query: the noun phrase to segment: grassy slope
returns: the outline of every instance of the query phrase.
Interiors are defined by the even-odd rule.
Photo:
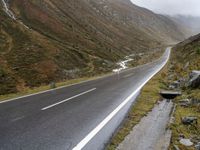
[[[198,35],[191,38],[176,46],[174,50],[173,61],[173,69],[170,71],[174,72],[174,79],[182,77],[187,78],[189,74],[192,70],[200,70],[200,52],[199,54],[200,46],[200,35]],[[199,106],[191,106],[187,108],[181,107],[178,105],[174,117],[175,115],[175,122],[171,126],[173,133],[172,137],[172,141],[170,149],[173,149],[173,145],[175,144],[179,146],[181,150],[194,150],[194,146],[188,148],[183,146],[178,142],[178,138],[180,134],[182,134],[187,138],[192,138],[196,136],[199,137],[200,135],[200,111]],[[178,100],[180,99],[191,98],[200,99],[200,89],[196,89],[184,88],[182,97],[178,98],[176,102],[178,104]],[[181,118],[186,116],[194,116],[198,117],[198,125],[188,126],[183,125],[181,122]],[[187,65],[189,61],[189,65],[190,66],[186,67],[186,63]]]
[[[67,1],[61,0],[56,1],[50,0],[11,0],[10,3],[11,8],[19,20],[31,28],[30,31],[18,22],[10,20],[4,12],[1,4],[0,7],[0,39],[0,59],[1,63],[0,70],[2,78],[0,80],[1,84],[0,95],[5,94],[22,91],[28,87],[35,87],[48,84],[53,81],[59,82],[65,80],[84,77],[89,77],[97,74],[106,73],[116,67],[116,62],[125,56],[133,53],[146,52],[164,44],[160,37],[164,37],[170,40],[179,40],[183,35],[182,31],[177,30],[177,26],[172,22],[145,9],[142,9],[133,5],[127,0],[124,1],[120,0],[115,1],[111,0],[103,1],[89,0],[71,0]],[[158,31],[159,36],[155,36]],[[154,22],[160,22],[157,24]]]
[[[53,8],[43,8],[44,4],[40,6],[40,1],[12,1],[13,9],[19,18],[23,19],[24,23],[35,30],[28,30],[18,23],[10,19],[4,12],[1,5],[0,10],[0,62],[1,60],[0,73],[1,77],[0,82],[1,83],[0,94],[6,94],[21,91],[25,88],[39,86],[43,84],[47,84],[52,81],[58,81],[92,75],[107,72],[111,70],[115,67],[115,62],[129,53],[131,53],[131,47],[127,50],[118,50],[120,49],[124,49],[122,45],[127,44],[123,42],[126,40],[124,31],[119,32],[112,28],[107,31],[103,22],[99,25],[99,29],[95,31],[91,29],[86,21],[82,22],[77,17],[78,14],[74,14],[76,17],[68,16],[72,12],[61,12],[63,8],[61,6],[70,7],[72,2],[68,4],[64,4],[64,2],[56,3],[62,8],[57,8],[54,4],[50,4],[60,13],[52,12]],[[122,34],[120,39],[116,38],[112,42],[110,38],[109,40],[104,37],[113,38],[113,36],[120,37],[119,33]],[[86,15],[88,12],[80,8],[76,12],[81,12]],[[135,47],[137,40],[134,39],[126,43],[134,43]],[[98,22],[92,18],[89,22]],[[82,4],[86,9],[87,4]],[[74,11],[69,8],[65,10]],[[146,40],[151,43],[150,39]],[[147,44],[142,46],[147,47]],[[141,33],[139,30],[137,33]],[[132,34],[129,36],[133,36],[133,32]]]
[[[54,61],[51,55],[55,52],[51,51],[57,48],[44,39],[46,38],[34,32],[31,32],[24,28],[18,23],[11,20],[7,16],[1,8],[0,10],[0,20],[2,20],[0,24],[0,37],[1,41],[0,47],[1,75],[1,87],[0,94],[13,92],[17,91],[19,87],[15,85],[22,86],[26,85],[29,86],[36,86],[42,83],[46,83],[54,78],[53,74],[56,70],[56,66],[53,61]],[[49,70],[44,69],[50,65]],[[46,72],[44,71],[48,71],[48,75]]]
[[[0,101],[2,101],[18,97],[30,94],[32,94],[43,91],[51,89],[52,88],[48,85],[42,85],[42,86],[31,88],[27,87],[22,90],[18,92],[13,93],[4,95],[0,95]],[[154,52],[149,53],[147,56],[140,56],[134,57],[136,58],[127,65],[130,67],[134,67],[136,66],[145,64],[151,62],[152,60],[160,58],[163,53],[163,51],[162,50],[158,50],[156,53]],[[85,77],[87,76],[80,78],[81,77],[74,79],[66,80],[59,82],[56,83],[56,87],[67,86],[73,84],[79,83],[85,81],[95,79],[100,77],[100,78],[110,74],[112,73],[100,73],[91,77]],[[5,87],[1,88],[4,89]]]

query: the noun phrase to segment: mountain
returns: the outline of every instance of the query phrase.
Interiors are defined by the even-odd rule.
[[[171,19],[178,24],[180,25],[178,26],[183,26],[187,31],[188,29],[188,35],[191,36],[195,35],[199,33],[200,33],[200,17],[196,16],[188,16],[180,15],[176,15],[174,16],[170,16]]]
[[[134,5],[128,0],[37,0],[1,0],[0,11],[0,82],[0,94],[5,94],[19,91],[24,88],[39,86],[43,84],[48,84],[53,81],[58,81],[85,76],[103,73],[112,70],[115,66],[116,62],[128,55],[135,53],[147,52],[151,49],[179,41],[185,38],[185,31],[181,28],[173,21],[167,17],[156,14],[146,9]]]

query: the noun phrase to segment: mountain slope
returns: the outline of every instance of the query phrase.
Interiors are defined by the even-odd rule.
[[[193,36],[186,40],[178,44],[174,49],[175,53],[174,58],[175,56],[174,60],[177,60],[178,63],[176,63],[176,68],[181,68],[182,70],[180,72],[180,76],[188,76],[189,73],[193,70],[200,70],[200,34]],[[184,71],[184,68],[188,68],[186,69]]]
[[[188,35],[191,36],[195,35],[199,33],[200,33],[200,17],[190,16],[177,15],[175,16],[170,16],[171,19],[178,24],[180,25],[178,26],[183,26],[184,28],[188,30]]]
[[[175,46],[173,50],[173,54],[172,56],[168,74],[166,78],[167,84],[165,85],[169,85],[169,84],[174,82],[175,81],[180,81],[181,90],[183,95],[179,97],[173,102],[176,103],[176,107],[173,118],[174,118],[174,122],[171,124],[170,128],[172,131],[172,135],[169,149],[173,149],[175,144],[181,150],[191,149],[191,150],[198,146],[199,139],[196,137],[199,137],[200,129],[200,109],[199,105],[200,101],[200,87],[196,86],[197,87],[188,87],[189,82],[191,78],[191,72],[194,70],[200,70],[200,34],[198,34],[182,42]],[[187,116],[192,116],[197,118],[197,122],[195,125],[195,123],[189,126],[184,124],[181,118],[189,117]],[[180,133],[185,138],[191,139],[193,143],[193,145],[189,147],[184,145],[180,143]],[[183,101],[188,101],[189,102],[185,102]]]
[[[0,90],[0,94],[15,92],[27,87],[31,87],[38,86],[42,84],[47,84],[52,81],[59,81],[67,79],[107,72],[114,68],[117,61],[130,54],[141,52],[148,52],[149,49],[158,47],[176,41],[182,40],[185,36],[183,31],[179,30],[177,24],[163,16],[152,13],[152,12],[134,5],[128,0],[60,0],[55,1],[51,0],[9,0],[8,4],[9,8],[15,16],[16,20],[6,14],[3,3],[1,3],[0,8],[0,73],[1,78],[0,82],[2,86]]]

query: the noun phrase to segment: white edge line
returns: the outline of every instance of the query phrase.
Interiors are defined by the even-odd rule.
[[[43,111],[49,109],[58,105],[66,102],[70,100],[80,96],[86,94],[95,90],[97,89],[95,88],[89,90],[76,95],[64,100],[56,103],[48,106],[41,109]]]
[[[105,126],[119,111],[130,101],[132,97],[136,95],[135,94],[140,91],[145,84],[155,75],[166,65],[168,61],[170,56],[171,50],[172,49],[168,48],[170,50],[168,54],[168,56],[166,60],[156,72],[154,73],[141,85],[128,97],[112,112],[97,126],[83,139],[71,150],[79,150],[83,149],[90,140]]]
[[[54,89],[47,90],[35,93],[22,96],[14,98],[8,99],[9,100],[4,100],[0,101],[0,105],[1,104],[17,100],[19,100],[19,99],[28,97],[41,94],[57,90],[64,88],[73,86],[78,85],[92,81],[99,80],[97,79],[101,79],[111,76],[118,74],[116,73],[111,73],[113,74],[109,74],[101,77],[101,76],[94,79],[91,79],[76,83],[62,86],[58,87]],[[131,68],[124,70],[121,72],[119,73],[122,73],[126,71],[133,70],[131,69],[136,69],[142,66],[144,66],[152,63],[155,61],[151,62],[150,62],[146,64],[141,65]]]

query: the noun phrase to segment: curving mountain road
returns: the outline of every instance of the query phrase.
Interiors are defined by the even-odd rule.
[[[148,64],[124,71],[119,74],[115,74],[99,79],[86,82],[41,93],[4,102],[0,102],[0,150],[64,150],[71,149],[75,150],[84,149],[103,149],[103,142],[96,137],[105,129],[109,124],[128,103],[134,101],[135,96],[140,90],[168,61],[170,54],[171,48],[167,48],[162,57],[154,62]],[[95,147],[93,143],[97,143]],[[120,123],[120,120],[115,121]],[[109,130],[113,134],[114,128],[112,132]]]

